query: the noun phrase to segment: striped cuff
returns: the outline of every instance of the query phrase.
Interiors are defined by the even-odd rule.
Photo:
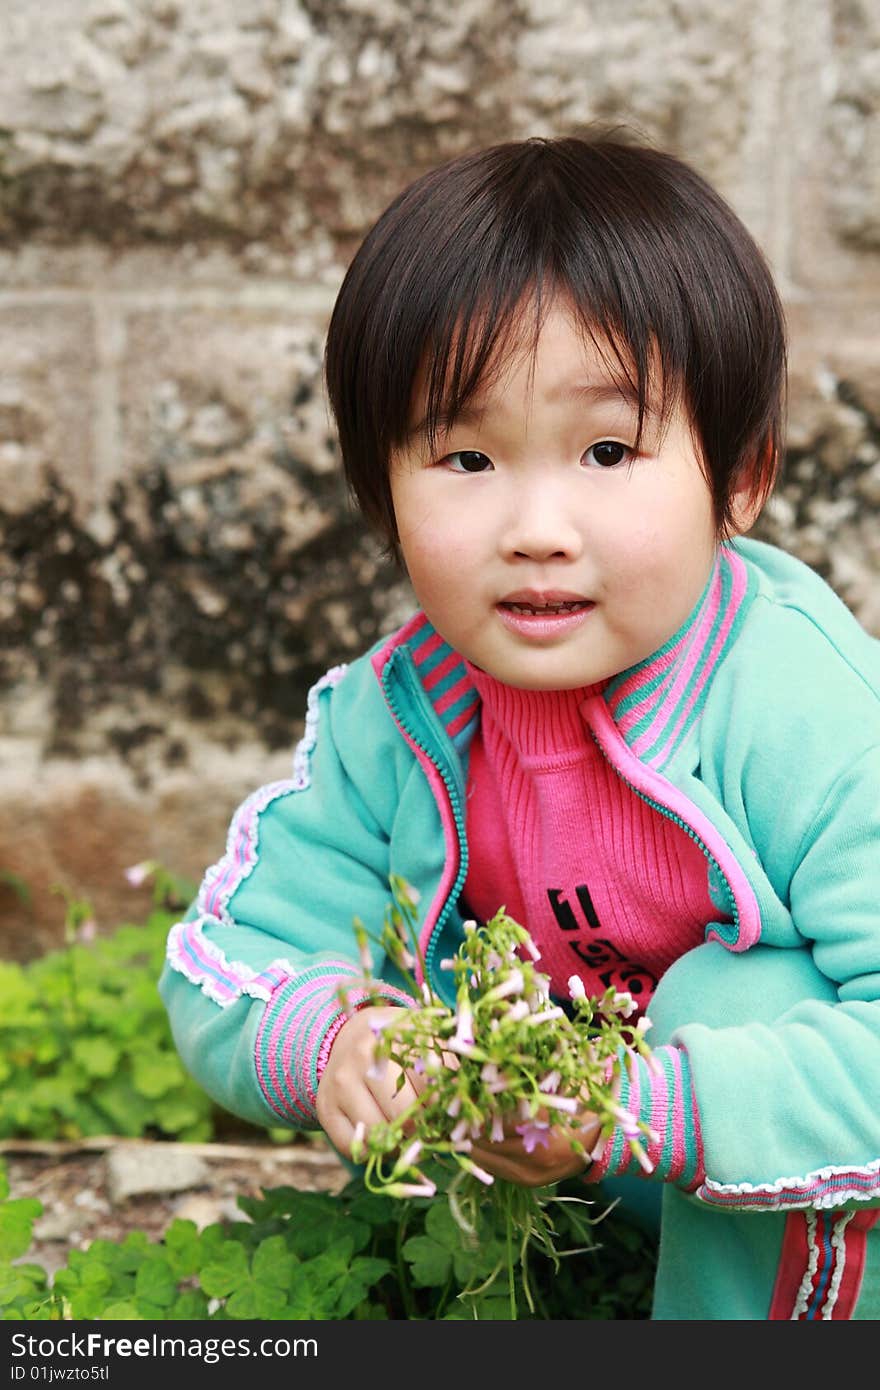
[[[644,1121],[650,1128],[650,1135],[635,1130],[634,1124],[619,1123],[606,1143],[601,1156],[591,1166],[585,1176],[586,1182],[595,1183],[605,1177],[643,1171],[654,1180],[675,1183],[691,1192],[703,1182],[705,1175],[698,1111],[693,1091],[689,1059],[683,1048],[661,1045],[652,1051],[650,1061],[634,1055],[621,1067],[619,1105],[633,1121]],[[644,1152],[644,1162],[631,1150],[628,1133],[636,1137]]]
[[[331,961],[315,967],[281,984],[270,996],[257,1035],[255,1049],[255,1067],[260,1086],[267,1103],[285,1123],[297,1128],[319,1129],[316,1108],[317,1087],[333,1041],[353,1010],[364,1005],[378,994],[390,1003],[412,1008],[417,1002],[402,991],[378,981],[373,991],[364,990],[362,976],[349,962]],[[339,997],[339,987],[348,988],[348,1009],[344,1008]]]

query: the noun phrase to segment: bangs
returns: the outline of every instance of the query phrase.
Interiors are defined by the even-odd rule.
[[[331,317],[325,357],[326,381],[349,485],[366,517],[395,544],[396,533],[387,474],[390,461],[411,436],[416,408],[430,448],[481,387],[497,376],[514,353],[534,352],[550,305],[570,307],[574,322],[605,363],[611,378],[638,401],[638,434],[650,409],[664,419],[680,401],[688,411],[722,524],[734,483],[751,453],[770,459],[759,486],[771,485],[778,453],[785,355],[781,308],[761,253],[733,211],[697,173],[671,155],[608,136],[591,141],[577,138],[512,142],[459,158],[421,177],[401,193],[375,224],[349,267]]]
[[[410,443],[414,434],[422,437],[428,452],[435,453],[441,433],[454,425],[477,393],[494,384],[513,360],[529,357],[531,381],[543,323],[553,306],[569,311],[586,347],[592,346],[622,396],[635,399],[637,410],[636,449],[640,446],[645,417],[649,411],[663,422],[682,396],[680,379],[671,363],[663,359],[656,336],[647,324],[642,332],[629,334],[605,313],[584,312],[583,301],[575,300],[568,285],[534,281],[513,289],[503,302],[476,300],[464,306],[451,305],[448,319],[434,327],[423,357],[423,367],[413,378],[406,421],[388,443],[392,453]],[[414,407],[421,418],[413,428]]]

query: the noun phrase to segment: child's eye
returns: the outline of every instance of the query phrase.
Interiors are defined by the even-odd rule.
[[[625,461],[633,459],[633,450],[620,442],[612,440],[604,440],[598,442],[585,452],[582,459],[604,468],[612,468]]]
[[[494,468],[492,462],[483,452],[470,450],[460,450],[448,454],[440,461],[450,467],[453,472],[478,473]]]

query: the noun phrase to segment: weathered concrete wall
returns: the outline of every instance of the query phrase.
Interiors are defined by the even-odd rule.
[[[410,595],[345,504],[319,374],[324,327],[345,265],[364,230],[402,184],[443,157],[496,139],[574,131],[596,117],[634,125],[689,159],[726,193],[769,254],[787,304],[793,341],[788,480],[758,527],[821,569],[869,627],[880,633],[880,373],[880,17],[868,0],[692,0],[688,6],[636,0],[248,0],[5,0],[0,60],[0,753],[3,781],[0,868],[22,874],[36,895],[30,917],[0,884],[0,950],[24,958],[60,935],[59,882],[92,898],[103,926],[143,907],[123,882],[123,866],[150,856],[193,877],[218,853],[236,802],[260,781],[286,775],[309,684],[324,667],[349,658],[407,613]]]

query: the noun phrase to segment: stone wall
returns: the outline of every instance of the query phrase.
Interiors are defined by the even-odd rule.
[[[151,857],[192,878],[221,851],[229,814],[252,787],[287,773],[309,683],[327,666],[351,657],[407,613],[411,597],[346,504],[319,374],[323,332],[345,264],[368,225],[402,184],[448,155],[502,138],[574,132],[594,119],[622,121],[687,157],[729,197],[769,255],[786,302],[793,342],[788,476],[757,530],[814,563],[871,629],[880,633],[880,447],[880,17],[869,0],[696,0],[453,0],[40,0],[5,0],[0,52],[0,633],[1,872],[22,874],[34,893],[29,913],[0,881],[0,950],[24,959],[60,937],[62,906],[53,884],[90,897],[102,928],[145,906],[123,880],[124,866]]]

